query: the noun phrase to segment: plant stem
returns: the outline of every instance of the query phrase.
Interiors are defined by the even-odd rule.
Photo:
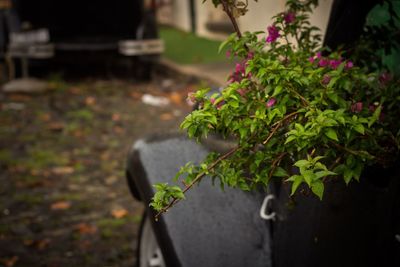
[[[221,0],[222,6],[223,4],[223,9],[228,16],[231,21],[232,24],[239,39],[243,36],[242,35],[237,23],[237,22],[234,16],[233,15],[228,3],[226,0]]]
[[[282,153],[272,162],[272,166],[271,170],[269,174],[269,178],[271,178],[277,167],[280,163],[283,158],[287,153],[288,152],[284,152]]]
[[[236,152],[239,148],[240,147],[235,147],[214,161],[207,169],[208,170],[198,174],[196,177],[190,184],[186,185],[185,189],[182,191],[184,194],[207,174],[207,172],[211,170],[223,160],[229,157]],[[173,206],[178,203],[181,199],[175,198],[173,198],[169,204],[158,212],[155,216],[155,220],[158,220],[159,216]]]
[[[294,116],[298,114],[300,112],[296,111],[289,114],[282,119],[272,125],[272,127],[274,127],[271,132],[266,139],[262,144],[265,145],[269,142],[276,132],[281,126],[282,123]]]

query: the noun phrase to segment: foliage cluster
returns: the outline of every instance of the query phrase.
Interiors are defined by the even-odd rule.
[[[227,0],[212,0],[216,6],[221,4],[237,30],[220,47],[228,50],[227,56],[240,60],[230,78],[228,84],[221,92],[211,93],[206,88],[188,96],[199,104],[199,108],[188,115],[180,127],[187,131],[189,137],[199,141],[211,134],[217,134],[225,138],[234,139],[238,146],[225,154],[211,153],[200,165],[189,163],[181,169],[174,180],[182,180],[185,188],[163,184],[156,185],[157,191],[150,206],[162,213],[184,197],[184,193],[205,176],[218,180],[223,185],[249,190],[268,185],[273,177],[291,183],[292,195],[303,184],[322,200],[326,181],[342,177],[347,184],[354,180],[358,181],[363,170],[368,165],[375,164],[390,165],[398,154],[400,137],[398,116],[399,108],[399,83],[396,77],[381,68],[371,68],[369,63],[352,57],[346,50],[331,51],[321,47],[321,37],[317,28],[311,25],[308,19],[317,2],[313,0],[305,1],[287,0],[286,10],[273,17],[273,24],[268,27],[266,32],[247,32],[242,34],[238,29],[235,18],[247,12],[247,2]],[[363,54],[361,49],[356,54]]]

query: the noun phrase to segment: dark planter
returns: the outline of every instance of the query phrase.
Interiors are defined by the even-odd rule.
[[[300,193],[291,199],[289,195],[289,185],[282,186],[278,194],[277,208],[279,216],[274,225],[273,247],[275,267],[287,267],[291,266],[302,267],[333,266],[337,267],[396,266],[400,266],[400,182],[398,169],[384,170],[377,168],[370,168],[365,171],[359,183],[354,181],[348,186],[341,180],[330,181],[326,184],[323,202],[313,196]]]

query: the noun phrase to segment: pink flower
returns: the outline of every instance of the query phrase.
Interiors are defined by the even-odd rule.
[[[309,62],[313,64],[315,62],[315,58],[314,57],[310,57],[308,58]]]
[[[350,69],[354,67],[352,66],[354,66],[352,61],[348,61],[345,66],[345,69]]]
[[[246,95],[247,91],[246,89],[241,88],[236,91],[240,94],[238,95],[241,95],[243,97]]]
[[[215,100],[216,102],[215,98],[210,98],[211,105],[212,103],[214,106]]]
[[[245,67],[244,64],[236,63],[235,70],[236,73],[242,73],[242,75],[245,71]]]
[[[266,41],[267,43],[271,43],[275,42],[280,36],[279,31],[274,25],[272,26],[268,26],[267,31],[268,29],[268,34],[269,34],[267,38],[266,37]]]
[[[249,72],[245,77],[247,59],[241,63],[236,63],[235,70],[229,77],[228,79],[228,83],[239,82],[244,78],[247,77],[251,77],[251,75]]]
[[[357,102],[353,104],[352,104],[350,109],[352,109],[350,110],[354,113],[359,113],[361,112],[363,107],[363,103],[361,102]]]
[[[383,86],[385,86],[392,78],[390,74],[386,72],[383,72],[379,77],[379,83]]]
[[[329,61],[327,59],[323,58],[321,58],[318,64],[319,64],[320,67],[326,67],[329,63]]]
[[[225,101],[223,100],[219,102],[216,106],[219,111],[225,103]]]
[[[322,57],[322,56],[321,52],[317,52],[316,55],[316,56],[317,59],[321,59]]]
[[[226,53],[226,57],[229,58],[231,57],[231,50],[227,50]]]
[[[195,105],[196,101],[195,93],[191,92],[189,92],[187,98],[187,103],[191,106]]]
[[[329,63],[330,67],[333,69],[337,69],[338,67],[342,62],[341,60],[337,60],[333,59],[334,60],[330,60]]]
[[[332,78],[328,75],[326,73],[323,77],[322,82],[321,80],[322,84],[326,85],[329,84],[329,83],[331,79]]]
[[[295,13],[293,12],[287,12],[284,16],[284,20],[286,24],[290,24],[290,23],[294,22],[295,18],[296,20]]]
[[[275,98],[271,98],[267,101],[266,106],[268,108],[269,108],[273,107],[276,103],[276,99]]]

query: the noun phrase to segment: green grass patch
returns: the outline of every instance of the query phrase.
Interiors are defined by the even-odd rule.
[[[182,64],[187,64],[208,63],[224,61],[225,59],[225,52],[218,53],[218,49],[221,42],[199,37],[192,33],[184,32],[174,28],[164,26],[160,28],[160,37],[164,40],[165,44],[165,49],[164,56],[169,59],[177,63]]]

